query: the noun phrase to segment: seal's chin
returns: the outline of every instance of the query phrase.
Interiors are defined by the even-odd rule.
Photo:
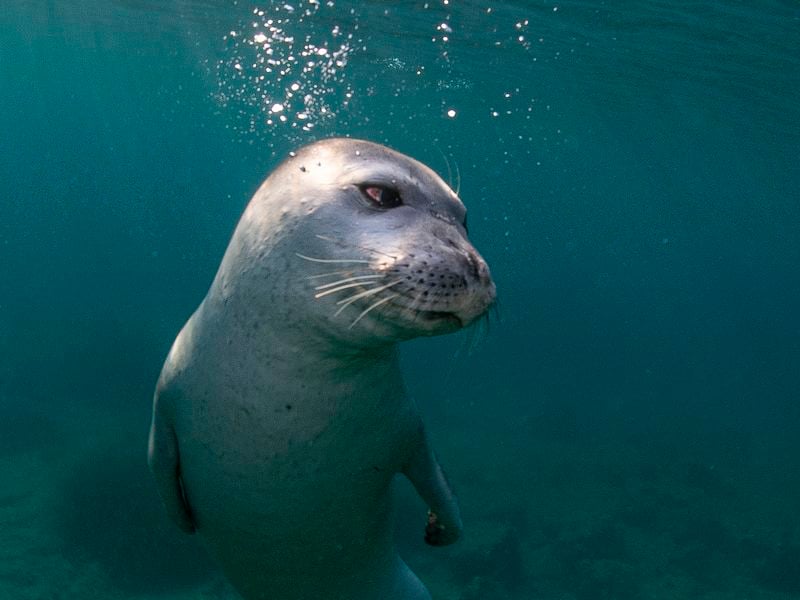
[[[465,326],[464,320],[453,312],[425,310],[416,310],[410,311],[405,307],[391,319],[402,329],[406,331],[406,337],[433,336],[456,332]]]

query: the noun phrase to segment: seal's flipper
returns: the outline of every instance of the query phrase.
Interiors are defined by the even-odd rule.
[[[459,538],[462,530],[462,523],[459,509],[456,499],[428,442],[426,434],[422,432],[420,436],[420,440],[403,472],[429,507],[428,523],[425,532],[425,540],[428,544],[438,546],[451,544]]]
[[[180,465],[177,439],[172,427],[164,418],[157,406],[153,412],[153,419],[150,432],[148,448],[148,464],[155,477],[159,494],[171,519],[185,532],[190,534],[195,532],[195,527],[180,478]]]

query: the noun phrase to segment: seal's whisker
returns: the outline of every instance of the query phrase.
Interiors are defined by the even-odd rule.
[[[363,268],[361,269],[350,269],[346,270],[334,271],[314,275],[306,276],[306,279],[312,280],[335,276],[353,276],[360,271],[367,271],[371,272],[373,269]]]
[[[388,302],[394,298],[398,296],[398,294],[394,294],[383,298],[377,301],[362,311],[354,321],[350,324],[349,329],[356,325],[364,316],[374,309]]]
[[[355,298],[351,297],[351,299],[346,302],[347,303],[342,304],[338,310],[334,313],[334,317],[335,317],[342,313],[347,307],[348,306],[357,300],[359,298]]]
[[[356,294],[336,303],[341,307],[334,313],[334,317],[338,316],[346,308],[351,304],[359,299],[374,295],[400,282],[401,279],[386,286],[383,286],[379,288],[373,288]]]
[[[456,172],[456,185],[455,192],[457,196],[460,194],[461,179],[460,170],[458,166],[458,162],[454,158],[453,160]]]
[[[358,248],[372,253],[388,257],[396,261],[398,257],[367,246],[363,246],[349,242],[345,240],[330,237],[324,235],[316,234],[315,237],[338,245],[344,247]]]
[[[409,310],[416,311],[417,307],[421,302],[424,296],[425,291],[420,291],[415,297],[411,304],[408,307]]]
[[[370,275],[355,276],[339,280],[325,284],[321,285],[315,287],[316,290],[320,290],[330,288],[339,285],[351,282],[368,280],[373,279],[380,279],[385,277],[385,274],[374,274]]]
[[[460,192],[461,179],[460,172],[457,161],[453,156],[452,161],[455,168],[455,181],[454,183],[452,167],[451,168],[450,159],[437,145],[437,149],[442,156],[444,160],[447,171],[447,183],[457,196]]]
[[[356,294],[346,299],[338,301],[337,304],[341,305],[344,304],[345,306],[361,298],[372,295],[401,283],[404,279],[399,279],[377,288],[373,288]]]
[[[487,315],[485,314],[469,328],[467,339],[468,343],[466,348],[467,354],[471,356],[488,337],[488,322]]]
[[[424,292],[420,291],[414,298],[411,303],[404,308],[405,312],[408,313],[412,320],[412,322],[416,320],[419,316],[419,312],[416,310],[417,306],[423,298]]]
[[[446,167],[447,171],[447,182],[452,190],[453,184],[452,171],[451,169],[450,162],[446,154],[437,146],[437,149],[441,155],[445,162]]]
[[[350,288],[373,284],[375,282],[365,281],[359,281],[351,283],[342,285],[332,288],[316,294],[313,296],[317,299],[321,298],[327,295],[335,293]]]
[[[452,362],[448,373],[447,380],[450,376],[457,361],[463,360],[464,356],[469,354],[470,336],[470,331],[462,331],[461,340],[457,348],[452,357]]]
[[[494,318],[496,322],[500,323],[502,320],[500,309],[500,300],[496,299],[489,308],[487,315],[487,326],[489,321],[491,321],[491,318]]]
[[[294,253],[298,257],[312,262],[325,263],[358,263],[369,264],[371,261],[360,259],[323,259],[311,257],[298,253]]]
[[[332,315],[337,318],[342,312],[346,308],[352,304],[352,303],[361,298],[365,298],[379,294],[385,289],[383,288],[373,288],[365,291],[370,293],[360,292],[342,300],[338,300],[340,301],[335,304],[341,304],[340,308]]]
[[[485,313],[482,318],[483,338],[484,340],[488,338],[491,333],[491,318],[489,313]]]

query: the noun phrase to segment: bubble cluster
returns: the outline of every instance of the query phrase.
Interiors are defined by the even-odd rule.
[[[516,31],[516,40],[521,46],[527,50],[530,50],[532,46],[531,42],[528,37],[529,19],[523,19],[517,22],[516,22],[514,27]]]
[[[220,34],[223,44],[218,59],[208,62],[215,102],[237,141],[253,144],[278,138],[297,143],[328,135],[340,135],[366,129],[376,137],[395,127],[413,133],[430,129],[417,125],[441,120],[450,124],[518,128],[517,139],[533,141],[528,129],[538,112],[550,109],[540,98],[544,86],[537,78],[519,78],[520,70],[559,59],[565,44],[559,24],[551,17],[562,14],[550,5],[526,10],[502,5],[476,12],[443,0],[429,0],[414,10],[402,3],[365,3],[354,0],[291,0],[265,3],[262,8],[245,7]],[[502,74],[515,85],[497,89],[485,84],[484,73]]]
[[[321,14],[333,8],[333,2],[322,3],[318,0],[305,0],[301,8],[288,3],[253,9],[250,17],[224,36],[225,49],[222,58],[214,63],[216,86],[213,97],[218,106],[232,116],[229,126],[249,140],[272,133],[277,128],[297,129],[307,132],[335,116],[347,106],[354,93],[343,75],[354,43],[353,33],[344,31],[339,24],[333,25]]]

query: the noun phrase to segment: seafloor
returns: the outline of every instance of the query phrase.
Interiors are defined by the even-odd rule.
[[[452,413],[428,416],[442,458],[459,493],[466,526],[464,541],[448,549],[429,549],[421,541],[424,510],[406,485],[399,485],[398,541],[406,557],[439,600],[490,600],[513,599],[570,600],[630,599],[783,600],[800,597],[800,546],[797,539],[796,512],[772,459],[747,439],[733,434],[678,449],[691,435],[606,436],[602,440],[582,431],[576,415],[561,407],[538,406],[510,424],[500,413],[493,420],[472,404]],[[0,442],[0,531],[0,599],[74,599],[223,599],[236,597],[192,538],[182,537],[167,521],[157,503],[144,460],[145,431],[132,432],[119,416],[98,407],[91,421],[85,408],[75,412],[75,421],[53,422],[44,411],[17,412]],[[711,464],[707,456],[725,457]]]

